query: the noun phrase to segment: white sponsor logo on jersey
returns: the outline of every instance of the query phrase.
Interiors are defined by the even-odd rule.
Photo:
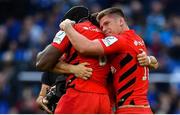
[[[66,34],[65,32],[60,30],[55,36],[53,40],[53,42],[58,43],[56,44],[60,44],[63,39],[65,38]]]
[[[117,41],[119,40],[115,37],[113,36],[109,36],[103,39],[102,40],[106,47],[110,46],[111,45]]]
[[[92,27],[83,27],[83,29],[96,32],[101,32],[100,29]]]
[[[88,27],[82,27],[86,30],[88,30]]]
[[[135,39],[134,44],[136,46],[144,46],[144,42],[142,41],[136,41]]]

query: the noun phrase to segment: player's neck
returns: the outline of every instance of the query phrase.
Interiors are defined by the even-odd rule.
[[[120,32],[118,33],[120,34],[124,33],[126,31],[130,30],[128,26],[127,25],[123,25]]]

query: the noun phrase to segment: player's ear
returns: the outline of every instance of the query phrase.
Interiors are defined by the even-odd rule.
[[[119,22],[119,25],[122,26],[123,25],[125,21],[124,22],[124,18],[120,17],[119,19],[118,17]]]

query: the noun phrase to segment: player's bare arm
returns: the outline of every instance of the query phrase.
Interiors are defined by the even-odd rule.
[[[62,53],[57,49],[50,45],[48,45],[42,52],[38,53],[37,58],[36,66],[39,70],[48,71],[61,74],[62,73],[70,74],[74,74],[78,77],[85,79],[85,80],[89,78],[92,74],[92,69],[85,66],[89,65],[86,63],[84,63],[77,65],[68,64],[62,61],[59,61],[60,56],[61,58]]]
[[[62,23],[61,21],[60,28],[65,31],[70,41],[76,50],[81,53],[87,55],[103,55],[104,53],[103,47],[102,47],[100,42],[97,40],[92,40],[92,41],[87,38],[75,30],[73,27],[74,22],[68,19],[64,20]]]
[[[53,69],[58,62],[60,57],[61,57],[62,53],[57,49],[50,44],[51,45],[49,45],[42,51],[38,53],[36,63],[36,68],[43,71],[48,71],[53,70]]]
[[[52,71],[52,72],[56,73],[60,73],[73,74],[77,77],[81,78],[85,80],[87,80],[90,76],[91,78],[92,72],[93,71],[92,68],[85,67],[89,65],[90,64],[86,62],[82,63],[81,63],[77,65],[68,64],[62,61],[61,61],[57,63],[55,67]]]
[[[137,59],[140,65],[143,66],[148,66],[148,67],[153,69],[157,69],[159,66],[157,59],[153,56],[147,56],[147,55],[143,50],[142,53],[141,53],[137,55]]]
[[[38,106],[38,107],[44,110],[48,113],[52,114],[52,113],[48,108],[44,102],[46,102],[45,98],[47,90],[48,89],[51,87],[45,84],[42,84],[41,89],[41,90],[37,99],[36,98],[36,102]]]

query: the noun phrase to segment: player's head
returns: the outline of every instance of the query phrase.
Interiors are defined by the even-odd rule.
[[[87,7],[81,6],[75,6],[73,7],[65,13],[64,17],[63,17],[62,21],[66,19],[69,19],[75,21],[77,23],[81,22],[85,20],[89,20],[92,24],[98,27],[99,27],[99,23],[97,22],[96,18],[98,14],[99,13],[92,13],[91,15]]]
[[[127,26],[125,19],[125,16],[123,12],[120,8],[114,7],[110,7],[112,8],[108,8],[104,10],[103,10],[100,12],[99,13],[97,17],[97,21],[99,22],[100,26],[100,27],[104,33],[105,34],[107,35],[118,34],[122,33],[124,30],[125,28],[126,30]]]
[[[83,6],[75,6],[73,7],[65,13],[64,17],[63,17],[62,21],[66,19],[69,19],[75,21],[77,23],[84,19],[88,19],[90,15],[88,8],[87,8]]]
[[[99,23],[97,22],[96,18],[98,14],[98,12],[94,13],[92,13],[89,17],[89,21],[94,25],[98,27],[99,27]]]

